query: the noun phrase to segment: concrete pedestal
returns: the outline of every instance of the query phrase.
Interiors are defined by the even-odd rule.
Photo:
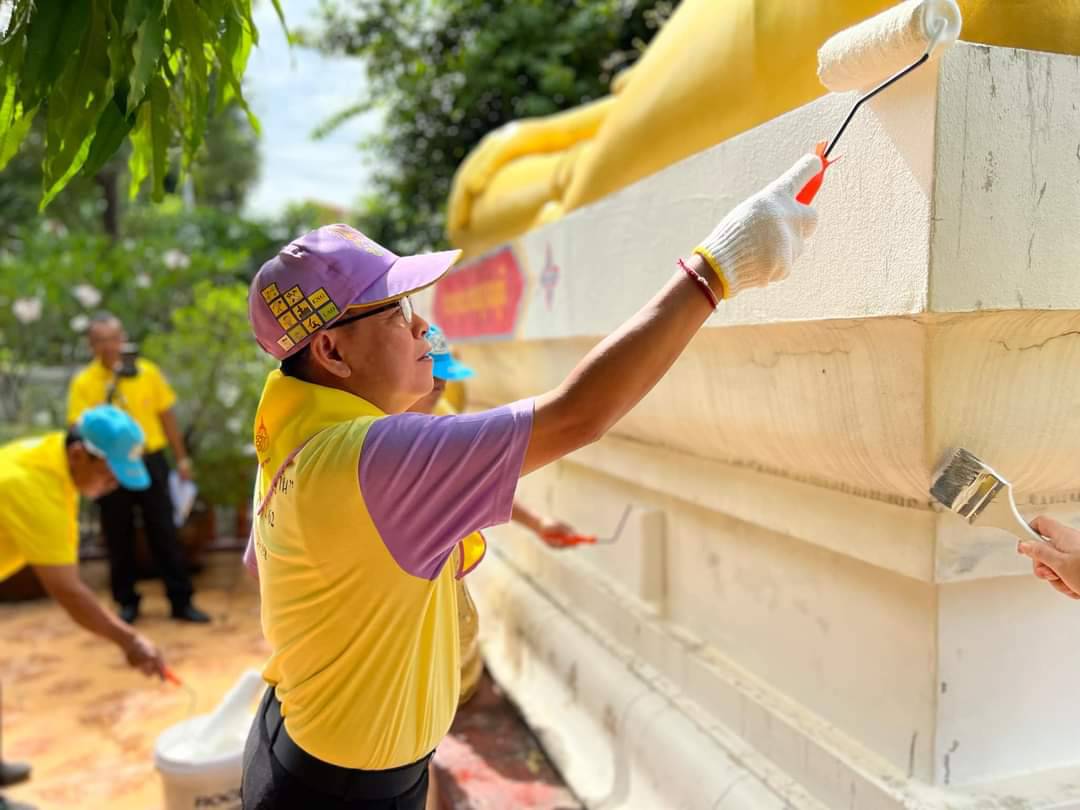
[[[490,557],[471,578],[483,618],[489,667],[536,724],[569,782],[593,808],[1080,808],[1080,608],[1032,578],[1009,535],[970,528],[932,506],[927,492],[932,472],[946,447],[965,446],[1014,479],[1027,514],[1045,511],[1080,526],[1080,62],[1078,58],[960,44],[938,65],[910,76],[857,116],[818,199],[821,225],[788,282],[725,303],[664,381],[604,440],[522,481],[523,500],[599,535],[610,532],[627,503],[636,506],[626,533],[614,547],[553,552],[510,528],[493,531]],[[834,130],[852,98],[829,96],[695,156],[510,245],[527,281],[522,310],[511,339],[457,344],[476,370],[470,407],[499,404],[555,386],[587,349],[645,302],[721,215]]]

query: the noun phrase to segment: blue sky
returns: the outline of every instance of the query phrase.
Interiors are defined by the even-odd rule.
[[[333,113],[357,101],[366,85],[361,61],[354,58],[327,57],[307,48],[289,47],[271,2],[262,0],[256,4],[255,17],[260,34],[260,45],[253,50],[244,80],[246,97],[262,123],[260,178],[249,197],[248,212],[262,216],[278,214],[290,203],[310,200],[350,207],[364,191],[368,171],[357,144],[378,128],[379,114],[373,111],[349,122],[322,141],[312,140],[311,131]],[[318,17],[318,0],[282,0],[286,20],[291,29],[314,25]]]

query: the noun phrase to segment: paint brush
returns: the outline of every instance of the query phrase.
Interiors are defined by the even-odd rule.
[[[1017,509],[1012,484],[973,454],[961,447],[948,452],[933,478],[930,493],[937,501],[971,525],[988,526],[1004,530],[1023,540],[1045,541],[1024,520]]]
[[[554,547],[564,548],[582,545],[612,544],[616,542],[621,534],[628,518],[633,508],[632,504],[627,505],[613,534],[607,537],[598,537],[594,535],[572,534],[555,531],[543,532],[542,537],[547,544]]]
[[[170,667],[166,666],[163,668],[162,675],[166,681],[183,689],[187,694],[189,703],[188,708],[188,717],[193,716],[197,705],[197,694],[193,687],[184,682]]]

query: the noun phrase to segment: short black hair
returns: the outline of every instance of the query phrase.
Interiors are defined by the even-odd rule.
[[[292,355],[283,359],[280,364],[280,369],[283,375],[297,379],[305,382],[309,381],[309,362],[311,357],[309,346],[304,346],[301,350]]]
[[[112,313],[106,310],[101,310],[92,315],[89,320],[89,326],[113,322],[122,323],[118,317]]]
[[[69,447],[84,440],[78,425],[73,424],[69,427],[65,436],[65,447]]]

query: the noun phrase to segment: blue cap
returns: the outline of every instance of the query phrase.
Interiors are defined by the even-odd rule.
[[[104,459],[122,487],[131,490],[145,490],[149,487],[151,479],[142,458],[144,437],[142,429],[128,414],[111,405],[103,405],[89,409],[83,413],[78,422],[78,429],[84,445],[90,453]]]
[[[426,337],[431,347],[430,354],[433,360],[433,377],[449,381],[458,381],[473,377],[475,372],[468,366],[458,361],[452,356],[449,345],[442,331],[435,324],[430,324]]]

